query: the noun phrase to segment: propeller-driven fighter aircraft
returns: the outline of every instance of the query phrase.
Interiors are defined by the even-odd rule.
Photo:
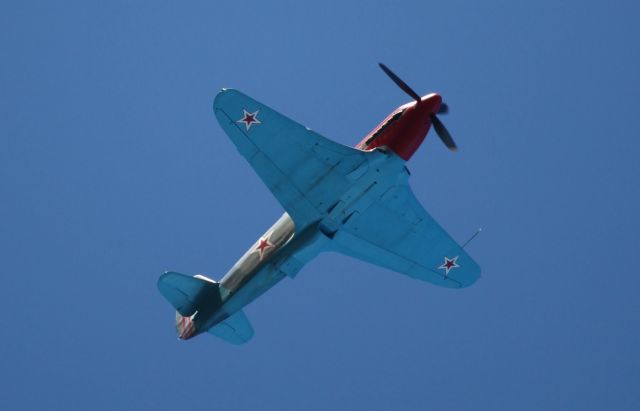
[[[353,148],[336,143],[293,121],[241,92],[224,88],[214,99],[213,110],[222,128],[286,211],[249,249],[219,282],[201,275],[190,276],[168,271],[159,278],[158,289],[175,308],[178,338],[186,340],[206,331],[234,344],[246,343],[253,335],[253,330],[242,309],[285,277],[295,277],[305,264],[324,251],[340,252],[412,277],[444,287],[461,288],[473,284],[480,275],[480,268],[471,258],[422,207],[413,194],[408,183],[410,173],[405,165],[426,137],[431,125],[445,145],[455,152],[457,148],[451,136],[437,116],[448,111],[437,93],[420,96],[384,65],[380,64],[385,73],[414,100],[397,108]]]

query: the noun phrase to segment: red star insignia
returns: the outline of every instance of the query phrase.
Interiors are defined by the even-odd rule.
[[[460,256],[456,256],[452,258],[451,259],[445,256],[444,259],[445,259],[443,264],[437,268],[440,269],[444,269],[445,271],[445,277],[447,277],[449,273],[452,269],[460,267],[461,266],[457,264],[457,260]]]
[[[267,250],[274,247],[274,244],[270,242],[269,237],[264,237],[260,238],[256,247],[253,252],[258,252],[260,260],[262,260],[266,251]]]
[[[253,124],[261,124],[261,121],[257,118],[259,111],[260,110],[257,110],[251,113],[249,112],[245,109],[243,109],[243,117],[235,122],[240,123],[244,123],[245,127],[248,132],[250,128]]]

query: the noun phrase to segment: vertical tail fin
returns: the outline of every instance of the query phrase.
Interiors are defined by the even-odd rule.
[[[195,323],[195,318],[197,314],[197,310],[192,316],[187,317],[182,315],[176,310],[176,329],[179,339],[186,340],[197,334],[197,329]]]

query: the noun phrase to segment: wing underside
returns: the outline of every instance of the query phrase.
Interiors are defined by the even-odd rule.
[[[382,158],[381,153],[365,152],[333,142],[282,115],[263,104],[235,90],[222,90],[214,100],[214,112],[220,124],[240,152],[247,160],[294,221],[297,233],[313,222],[326,222],[331,208],[353,188],[356,180],[365,174],[374,157]],[[379,184],[375,187],[391,187],[384,192],[375,193],[381,197],[362,203],[349,211],[348,223],[334,227],[332,244],[335,250],[416,278],[446,287],[459,288],[472,284],[480,276],[480,268],[471,258],[422,207],[413,194],[408,184],[408,173],[405,168],[396,181],[395,171],[389,184]]]
[[[468,286],[475,282],[480,275],[480,267],[448,234],[424,209],[415,197],[405,180],[391,188],[377,201],[351,221],[336,234],[334,241],[335,250],[360,259],[424,281],[450,288],[459,288]]]
[[[221,126],[236,146],[238,150],[247,160],[294,221],[297,230],[302,229],[310,223],[319,220],[326,211],[351,185],[348,175],[366,163],[365,153],[361,151],[329,140],[286,117],[265,105],[235,90],[227,89],[219,93],[214,102],[214,112]]]

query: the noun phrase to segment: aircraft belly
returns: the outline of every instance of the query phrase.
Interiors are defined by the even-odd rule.
[[[238,261],[221,282],[221,286],[226,292],[223,304],[206,322],[207,329],[223,321],[267,291],[286,276],[293,277],[299,272],[306,263],[328,248],[329,239],[318,230],[317,224],[309,227],[285,241],[277,251],[272,253],[266,260],[257,264],[247,257],[254,253],[250,250]],[[293,233],[294,229],[286,213],[272,228],[275,236],[288,237],[277,230],[281,229]]]
[[[297,227],[286,212],[238,261],[220,281],[220,285],[226,292],[223,305],[212,317],[206,326],[210,327],[226,319],[264,293],[286,276],[294,277],[306,263],[323,251],[331,249],[330,244],[334,234],[356,217],[380,199],[397,181],[404,168],[404,161],[393,153],[376,150],[371,156],[366,171],[359,174],[351,187],[337,199],[328,199],[331,205],[322,219],[304,227]]]
[[[249,280],[233,295],[229,299],[224,305],[223,309],[227,314],[232,314],[246,306],[280,281],[286,275],[269,263],[268,265],[264,266]]]
[[[274,261],[280,271],[293,278],[304,264],[321,252],[325,242],[354,217],[363,212],[382,197],[397,181],[404,168],[404,161],[392,152],[377,149],[369,153],[367,167],[361,167],[362,172],[357,173],[357,177],[350,188],[338,198],[326,199],[329,205],[325,215],[321,220],[304,227],[296,227],[293,221],[286,212],[238,261],[221,280],[221,286],[232,294],[236,292],[254,277],[265,267]]]
[[[387,191],[396,184],[401,174],[406,171],[405,162],[392,152],[385,152],[377,150],[372,153],[369,165],[365,173],[361,174],[353,184],[351,188],[338,199],[328,211],[327,215],[319,224],[320,231],[331,238],[344,226],[361,214],[384,196]]]
[[[225,275],[220,282],[223,287],[232,293],[236,292],[241,286],[257,274],[258,271],[266,265],[271,258],[281,250],[283,246],[289,242],[293,237],[295,226],[288,214],[284,213],[278,221],[243,255]]]

